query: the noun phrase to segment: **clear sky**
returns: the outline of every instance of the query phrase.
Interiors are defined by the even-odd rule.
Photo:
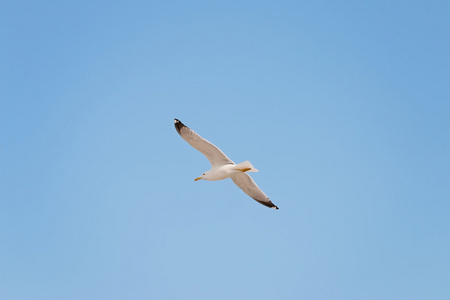
[[[0,299],[421,299],[450,299],[450,1],[21,1],[0,2]],[[250,199],[229,180],[214,182],[193,180],[209,168],[208,160],[179,137],[172,124],[175,117],[221,148],[234,162],[251,161],[260,172],[251,176],[280,209],[269,209]]]

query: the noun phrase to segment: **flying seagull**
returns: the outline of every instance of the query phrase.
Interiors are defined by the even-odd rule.
[[[222,180],[227,178],[231,178],[233,182],[249,196],[261,204],[271,208],[278,209],[276,205],[272,203],[262,190],[257,186],[251,177],[247,172],[258,172],[249,161],[238,164],[236,164],[231,160],[217,147],[196,133],[177,119],[174,119],[174,124],[176,129],[180,136],[192,146],[206,156],[212,166],[210,170],[205,172],[199,177],[194,180],[197,181],[201,179],[213,181],[218,180]]]

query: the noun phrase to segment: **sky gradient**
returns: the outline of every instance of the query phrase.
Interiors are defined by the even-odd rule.
[[[450,1],[343,1],[39,1],[3,1],[0,7],[0,282],[0,299],[398,299],[450,299]],[[172,123],[175,117],[223,150],[234,162],[250,161],[260,172],[251,175],[280,210],[268,209],[248,197],[229,180],[214,182],[193,180],[211,167],[205,157],[179,137]]]

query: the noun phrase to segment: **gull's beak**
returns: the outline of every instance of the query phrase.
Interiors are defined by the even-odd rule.
[[[199,177],[197,178],[193,181],[197,181],[203,178]]]

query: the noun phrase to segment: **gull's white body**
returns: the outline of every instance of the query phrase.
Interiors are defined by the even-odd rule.
[[[202,179],[213,181],[226,179],[239,172],[241,172],[236,170],[235,169],[235,165],[233,164],[234,165],[228,164],[230,165],[225,165],[211,168],[209,171],[205,172],[205,175],[202,175]]]
[[[241,170],[246,168],[250,168],[250,170],[245,171],[248,172],[258,172],[258,170],[254,168],[253,167],[250,162],[246,161],[246,162],[239,164],[229,164],[217,166],[213,166],[210,170],[204,173],[201,177],[201,179],[203,179],[211,181],[222,180],[227,178],[231,178],[232,176],[243,172]]]
[[[210,170],[204,173],[199,177],[194,180],[196,181],[202,179],[211,181],[222,180],[230,177],[236,185],[240,188],[248,195],[258,202],[268,207],[278,209],[255,183],[251,177],[245,172],[258,172],[249,161],[238,164],[236,164],[225,155],[219,148],[200,136],[177,119],[175,119],[175,127],[180,136],[192,146],[206,156],[212,166]]]

